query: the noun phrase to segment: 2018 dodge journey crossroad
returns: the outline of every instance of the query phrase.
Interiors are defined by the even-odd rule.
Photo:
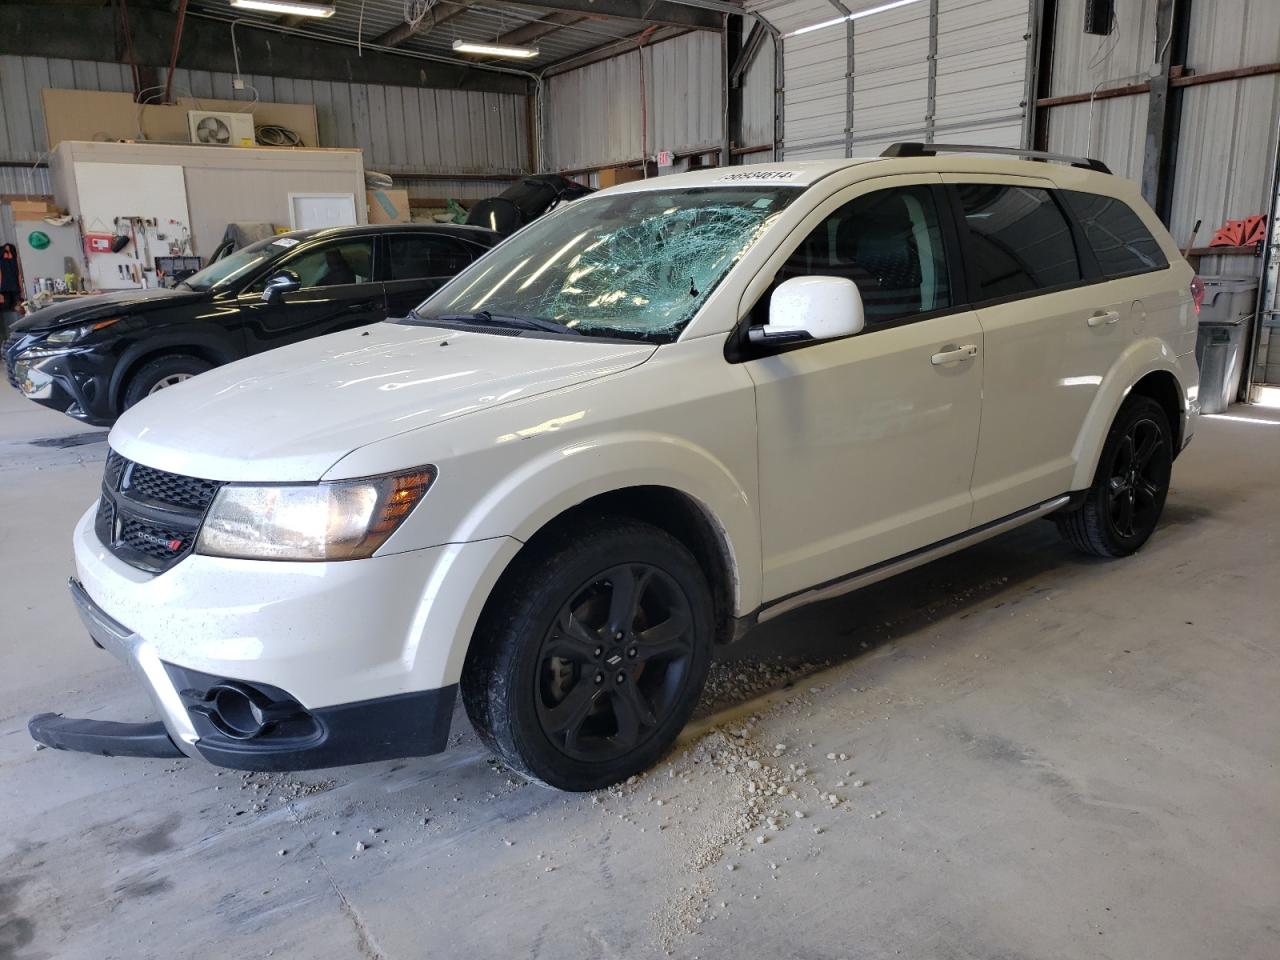
[[[51,746],[117,754],[188,755],[233,768],[282,770],[429,754],[444,749],[457,691],[482,739],[514,769],[563,789],[595,789],[650,766],[671,744],[698,700],[714,645],[799,605],[855,588],[1039,517],[1051,517],[1074,546],[1105,558],[1129,555],[1149,538],[1162,511],[1174,458],[1191,437],[1197,408],[1194,274],[1136,189],[1092,160],[974,157],[901,144],[880,158],[771,164],[673,175],[604,190],[542,218],[479,259],[404,319],[326,336],[221,367],[137,404],[114,427],[100,495],[76,526],[73,597],[93,639],[134,666],[163,722],[121,725],[45,714],[31,720],[32,735]]]

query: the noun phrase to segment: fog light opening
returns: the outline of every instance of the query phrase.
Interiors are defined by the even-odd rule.
[[[212,687],[201,696],[202,702],[191,707],[192,712],[204,714],[220,733],[235,740],[251,740],[269,733],[281,721],[307,715],[299,703],[292,700],[274,701],[260,691],[243,684],[232,682],[223,682]]]

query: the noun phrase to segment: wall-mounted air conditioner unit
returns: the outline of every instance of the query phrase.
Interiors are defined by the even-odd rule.
[[[252,114],[235,112],[221,112],[193,110],[188,112],[189,129],[192,143],[200,144],[242,146],[255,146],[254,122]]]

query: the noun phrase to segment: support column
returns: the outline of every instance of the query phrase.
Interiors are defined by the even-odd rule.
[[[1165,175],[1168,171],[1167,152],[1177,144],[1171,143],[1169,102],[1170,98],[1170,67],[1172,63],[1175,0],[1156,0],[1155,34],[1157,46],[1150,87],[1141,181],[1141,191],[1144,198],[1153,208],[1157,207],[1161,193],[1168,190]]]
[[[927,93],[925,125],[925,142],[932,143],[934,139],[936,109],[939,0],[929,0],[929,29],[927,62],[928,70]]]

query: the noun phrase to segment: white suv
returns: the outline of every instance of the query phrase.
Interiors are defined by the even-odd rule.
[[[115,754],[185,754],[234,768],[282,770],[429,754],[445,748],[457,689],[484,742],[521,773],[569,790],[599,788],[651,765],[671,744],[697,702],[714,646],[783,611],[849,590],[1040,517],[1052,517],[1074,546],[1110,558],[1136,551],[1158,523],[1174,457],[1192,436],[1197,390],[1194,274],[1134,186],[1092,161],[1041,162],[948,155],[901,144],[881,158],[773,164],[660,177],[602,191],[540,219],[477,261],[408,317],[275,350],[204,374],[128,411],[115,426],[100,499],[78,522],[73,594],[93,639],[133,664],[154,698],[162,724],[109,724],[44,715],[31,720],[32,735],[53,746]]]

